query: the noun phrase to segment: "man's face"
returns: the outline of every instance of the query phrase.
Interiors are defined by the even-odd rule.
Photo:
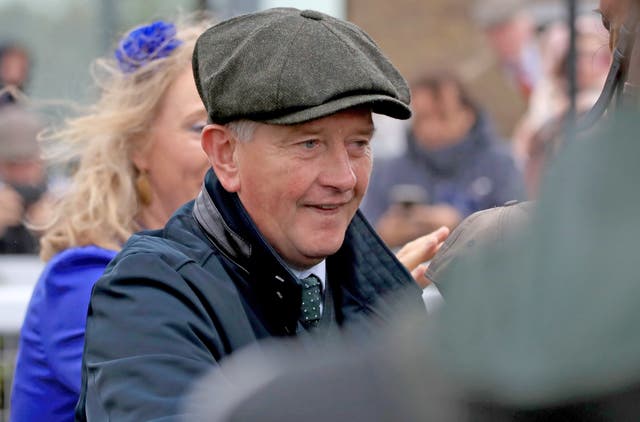
[[[345,232],[359,205],[366,190],[372,166],[372,157],[369,143],[373,133],[373,125],[370,111],[363,109],[349,109],[324,118],[297,125],[274,125],[258,124],[251,141],[238,142],[234,154],[238,169],[238,195],[260,231],[269,243],[288,264],[297,268],[309,268],[337,251],[343,243]]]

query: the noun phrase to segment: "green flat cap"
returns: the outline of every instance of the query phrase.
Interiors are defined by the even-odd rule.
[[[289,8],[275,8],[262,12],[244,15],[220,23],[206,30],[197,41],[193,58],[193,67],[196,84],[209,116],[210,121],[221,124],[240,119],[246,119],[273,124],[296,124],[326,116],[351,107],[365,105],[370,106],[373,112],[400,119],[408,119],[411,114],[409,107],[410,98],[409,89],[405,80],[368,35],[354,24],[314,11]]]

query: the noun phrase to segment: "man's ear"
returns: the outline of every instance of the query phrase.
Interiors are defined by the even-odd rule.
[[[237,163],[235,156],[235,151],[238,142],[229,130],[224,126],[216,124],[208,124],[203,130],[201,137],[201,144],[218,179],[224,188],[230,192],[237,192],[240,187],[240,181]]]

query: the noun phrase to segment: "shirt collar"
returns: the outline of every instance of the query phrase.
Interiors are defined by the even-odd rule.
[[[303,279],[307,277],[312,274],[319,278],[324,290],[325,289],[326,269],[326,260],[322,260],[321,262],[310,268],[302,270],[297,270],[289,267],[289,269],[294,275],[300,279]]]

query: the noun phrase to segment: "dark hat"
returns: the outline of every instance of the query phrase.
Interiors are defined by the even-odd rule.
[[[9,105],[0,108],[0,161],[19,161],[38,157],[40,153],[40,147],[37,140],[37,136],[43,127],[41,120],[33,113],[19,106]]]
[[[445,276],[451,268],[463,258],[476,254],[484,248],[501,246],[501,242],[513,236],[531,219],[531,215],[534,209],[534,202],[526,202],[510,201],[503,206],[479,211],[469,216],[456,227],[447,239],[429,265],[426,275],[430,280],[441,288],[440,282],[444,279],[449,279]]]
[[[374,112],[405,120],[411,116],[409,106],[410,96],[407,83],[368,35],[354,24],[311,10],[302,11],[291,8],[275,8],[230,19],[210,28],[201,35],[196,44],[193,59],[193,67],[196,84],[211,121],[221,124],[240,119],[247,119],[273,124],[296,124],[326,116],[354,106],[369,105]]]

